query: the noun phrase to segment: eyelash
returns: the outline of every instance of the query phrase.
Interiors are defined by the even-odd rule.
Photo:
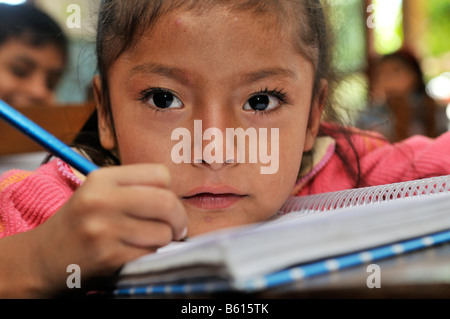
[[[279,89],[269,90],[267,86],[264,90],[262,89],[258,92],[251,95],[251,97],[259,95],[267,94],[265,95],[271,95],[276,98],[280,100],[281,104],[288,104],[287,92],[286,94],[283,90],[284,89]]]
[[[267,87],[264,89],[260,89],[260,91],[252,94],[252,96],[251,94],[247,100],[247,101],[251,98],[255,96],[262,95],[271,95],[271,96],[276,98],[280,101],[280,105],[277,107],[273,109],[265,111],[253,111],[254,114],[258,114],[260,116],[267,116],[275,112],[276,112],[282,108],[282,106],[289,105],[290,101],[287,94],[283,89],[279,89],[275,88],[276,89],[271,90]]]
[[[145,105],[148,106],[147,99],[148,101],[149,97],[156,93],[167,92],[178,98],[178,96],[172,91],[168,89],[163,88],[151,87],[153,88],[148,88],[141,91],[139,95],[141,97],[137,100],[141,102]],[[151,108],[155,113],[160,112],[168,112],[173,111],[173,109],[167,108],[166,109],[160,108],[151,107]]]
[[[262,116],[267,115],[272,112],[277,111],[281,106],[286,105],[290,103],[287,94],[283,89],[278,89],[276,88],[270,91],[268,87],[264,89],[259,89],[261,90],[250,95],[247,101],[251,98],[255,96],[262,95],[270,95],[276,98],[280,101],[280,106],[279,106],[272,110],[266,111],[253,111]],[[156,93],[164,92],[168,92],[172,94],[178,98],[176,94],[169,89],[159,88],[149,88],[141,91],[139,101],[145,104],[147,104],[146,102],[150,96]],[[174,110],[169,108],[167,109],[155,108],[154,109],[155,112],[166,112]]]

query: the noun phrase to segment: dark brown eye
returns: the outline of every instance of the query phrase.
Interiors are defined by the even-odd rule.
[[[251,111],[266,111],[275,108],[280,105],[280,100],[270,95],[264,94],[259,94],[252,97],[248,100],[244,106],[244,110]]]
[[[24,78],[28,76],[31,73],[29,69],[24,67],[18,66],[11,66],[10,69],[11,73],[16,76],[20,78]]]
[[[167,108],[171,107],[175,99],[175,98],[171,93],[163,92],[158,92],[153,94],[153,101],[155,105],[156,106],[160,108]]]
[[[146,92],[144,100],[151,105],[157,108],[161,109],[178,108],[182,108],[183,106],[182,102],[171,92],[166,90],[156,89],[158,90],[151,90],[148,92]]]

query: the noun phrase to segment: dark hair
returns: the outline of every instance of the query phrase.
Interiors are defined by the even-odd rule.
[[[313,96],[318,93],[321,78],[326,79],[331,87],[335,81],[334,67],[332,67],[331,40],[328,23],[321,0],[239,0],[235,1],[223,0],[135,0],[131,6],[128,1],[114,0],[103,0],[100,10],[98,23],[97,44],[98,69],[101,77],[104,96],[108,98],[108,86],[107,79],[108,71],[113,62],[125,51],[132,46],[139,37],[147,28],[152,26],[162,15],[175,9],[195,10],[202,12],[221,4],[237,11],[251,10],[260,14],[275,14],[280,25],[287,27],[292,33],[294,42],[299,52],[312,62],[315,69]],[[336,119],[336,113],[331,105],[324,110],[328,118]]]
[[[40,47],[49,44],[54,44],[60,51],[65,61],[67,57],[67,39],[63,31],[53,19],[41,10],[31,5],[14,5],[0,4],[0,46],[11,39],[19,39],[35,47]]]
[[[314,67],[315,73],[313,88],[313,101],[319,93],[321,80],[324,79],[328,81],[329,91],[333,90],[336,79],[336,75],[332,66],[331,40],[326,12],[320,0],[238,0],[234,1],[224,0],[135,0],[131,6],[128,1],[114,0],[103,0],[99,12],[97,36],[97,47],[98,69],[101,82],[103,101],[102,107],[106,110],[106,114],[111,114],[109,95],[108,76],[108,71],[116,59],[136,42],[141,34],[154,25],[157,20],[166,13],[176,9],[185,9],[194,11],[203,12],[217,5],[226,5],[230,10],[243,11],[252,11],[259,14],[267,14],[274,15],[278,20],[279,26],[285,27],[291,33],[297,50],[309,60]],[[75,141],[75,143],[87,152],[93,159],[102,159],[95,163],[101,166],[120,162],[117,158],[100,146],[97,124],[95,120],[97,114],[93,114],[91,118]],[[339,119],[335,104],[327,98],[323,117],[325,121],[338,123]],[[338,131],[346,136],[348,132],[343,127]],[[352,175],[359,175],[359,167],[356,173],[350,169]],[[114,122],[110,118],[111,126]],[[343,159],[344,164],[349,162]],[[324,134],[323,129],[320,134]]]

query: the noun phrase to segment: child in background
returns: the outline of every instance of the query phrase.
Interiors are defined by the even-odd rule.
[[[113,275],[125,262],[152,252],[173,241],[223,228],[264,221],[272,217],[289,197],[371,185],[383,184],[450,173],[450,134],[434,140],[418,137],[398,145],[391,145],[377,135],[343,127],[336,122],[336,106],[327,98],[334,85],[326,17],[322,6],[318,0],[278,1],[237,0],[233,1],[135,1],[131,7],[128,1],[110,0],[102,2],[99,18],[97,44],[99,75],[93,80],[97,111],[76,141],[77,148],[102,168],[85,178],[59,159],[52,160],[34,172],[12,171],[3,175],[0,181],[0,206],[2,227],[0,249],[5,257],[0,262],[0,295],[44,297],[66,291],[67,265],[79,264],[84,282]],[[279,167],[274,174],[261,174],[262,163],[242,162],[226,151],[222,162],[195,157],[197,144],[191,142],[191,163],[175,163],[172,150],[178,142],[172,139],[174,130],[185,129],[194,136],[195,122],[200,120],[203,128],[216,128],[223,132],[228,128],[279,130],[279,140],[269,134],[267,150],[279,149]],[[209,147],[211,142],[203,141],[202,149]]]
[[[51,105],[55,102],[54,93],[63,72],[67,58],[67,40],[61,28],[45,13],[31,5],[12,5],[0,4],[0,99],[17,108]]]
[[[422,135],[434,138],[445,131],[438,118],[439,108],[436,102],[427,94],[424,76],[417,58],[408,49],[402,49],[393,53],[383,56],[378,63],[374,86],[373,102],[366,111],[363,111],[356,125],[363,129],[377,130],[392,142],[397,142],[414,135]]]

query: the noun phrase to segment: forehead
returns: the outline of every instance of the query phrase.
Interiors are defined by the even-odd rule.
[[[24,60],[24,59],[49,69],[55,69],[62,68],[64,63],[64,58],[62,53],[57,46],[51,43],[45,44],[41,46],[34,46],[23,40],[19,39],[11,39],[0,45],[0,57],[4,59]]]
[[[192,47],[200,50],[206,47],[214,47],[220,50],[220,45],[225,44],[239,45],[237,47],[231,47],[227,50],[240,49],[249,49],[256,45],[266,47],[266,51],[270,50],[272,46],[281,46],[285,47],[291,45],[290,41],[286,41],[285,31],[271,14],[259,15],[249,12],[231,12],[224,8],[219,8],[200,14],[189,12],[175,12],[162,17],[161,21],[155,27],[153,35],[161,35],[160,40],[165,36],[170,37],[172,42],[176,39],[184,44],[186,48]]]
[[[290,33],[285,27],[281,25],[275,15],[267,14],[257,14],[249,10],[245,11],[234,11],[221,7],[208,10],[202,13],[178,10],[161,16],[153,26],[143,32],[142,36],[136,39],[135,44],[118,59],[122,62],[131,66],[140,60],[153,60],[160,64],[168,65],[173,64],[188,66],[195,70],[200,70],[206,67],[212,72],[221,67],[223,73],[240,67],[253,68],[278,64],[293,67],[293,63],[298,64],[301,55],[296,49]]]

